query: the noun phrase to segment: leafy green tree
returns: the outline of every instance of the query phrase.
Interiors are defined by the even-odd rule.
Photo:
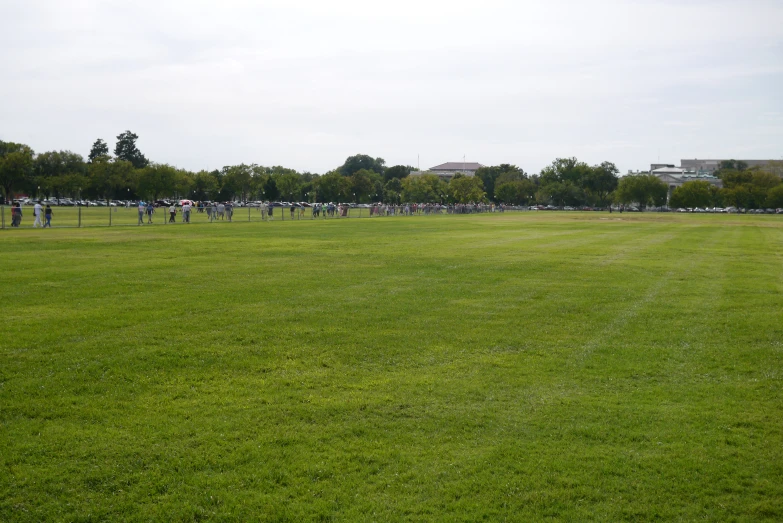
[[[749,208],[765,208],[767,199],[768,191],[769,191],[766,187],[751,184],[748,188],[751,197],[749,204]]]
[[[191,189],[194,199],[201,201],[217,199],[220,188],[217,178],[210,172],[203,170],[193,175],[193,184]]]
[[[108,156],[98,156],[93,162],[88,165],[88,190],[89,194],[106,199],[112,199],[122,196],[129,198],[130,190],[135,188],[137,181],[135,177],[137,173],[133,166],[130,162],[119,160],[111,161]]]
[[[109,148],[107,143],[103,140],[99,138],[94,143],[92,147],[88,156],[88,163],[92,163],[97,159],[103,157],[109,157]]]
[[[608,197],[617,187],[619,180],[618,175],[620,170],[612,163],[606,161],[597,166],[593,166],[589,171],[585,172],[582,180],[583,186],[590,195],[594,196],[594,203],[604,206],[608,201]]]
[[[522,201],[523,195],[520,186],[520,182],[516,181],[509,181],[496,185],[495,188],[494,200],[501,203],[518,205]]]
[[[316,188],[314,178],[311,177],[310,181],[302,181],[300,188],[300,193],[303,197],[303,201],[310,202],[314,202],[316,195]]]
[[[410,166],[397,165],[388,168],[383,171],[384,180],[387,182],[392,179],[400,179],[404,178],[408,176],[412,170]]]
[[[173,195],[176,181],[177,173],[175,168],[166,164],[152,164],[140,170],[138,185],[138,192],[143,196],[157,201],[161,196],[168,196]]]
[[[321,202],[342,202],[347,201],[351,186],[350,179],[342,175],[339,171],[335,170],[323,175],[318,179],[316,184],[317,188],[317,199]]]
[[[6,203],[10,203],[13,200],[15,191],[32,185],[33,169],[33,151],[28,145],[0,141],[0,183]]]
[[[136,145],[138,137],[137,135],[128,130],[117,136],[117,141],[114,152],[117,159],[128,161],[136,168],[139,169],[146,167],[150,163],[147,159],[141,152]]]
[[[495,201],[502,203],[515,205],[524,204],[531,200],[534,196],[537,188],[531,180],[527,179],[505,181],[501,178],[496,179],[495,192]]]
[[[752,184],[753,173],[745,170],[740,171],[733,169],[721,169],[718,174],[719,178],[723,181],[724,188],[733,188],[741,185]]]
[[[778,209],[779,208],[783,208],[783,185],[779,185],[769,190],[767,194],[766,207]]]
[[[783,179],[783,161],[777,160],[779,161],[770,161],[761,169],[765,172],[768,172],[778,177],[779,178]]]
[[[382,195],[382,201],[391,204],[397,204],[401,203],[401,197],[403,190],[403,185],[401,179],[397,178],[392,178],[384,184]]]
[[[472,203],[483,202],[487,200],[483,185],[483,181],[477,176],[470,177],[457,174],[450,180],[448,188],[448,193],[457,203]]]
[[[724,207],[724,203],[723,194],[721,189],[714,185],[710,185],[709,189],[711,205],[714,207]]]
[[[542,184],[536,194],[537,200],[542,203],[552,204],[561,207],[568,205],[577,205],[584,200],[584,192],[576,185],[570,181],[550,181],[547,183]]]
[[[582,187],[583,179],[591,172],[591,168],[585,162],[579,162],[575,157],[569,158],[558,158],[548,166],[541,170],[540,176],[542,185],[554,182],[558,182],[563,183],[568,182],[577,187]]]
[[[382,180],[381,176],[373,171],[363,169],[354,173],[351,179],[351,189],[352,195],[355,195],[358,202],[371,201],[371,195],[376,193],[376,183]]]
[[[277,177],[270,175],[266,179],[263,185],[262,189],[263,199],[270,201],[278,200],[281,194],[276,182]]]
[[[385,167],[385,161],[381,158],[373,158],[367,155],[362,154],[358,154],[353,156],[348,157],[343,165],[337,169],[343,176],[351,176],[356,172],[363,169],[374,171],[379,174],[383,174]]]
[[[747,163],[743,161],[738,161],[733,159],[731,160],[722,160],[719,166],[719,171],[727,170],[742,171],[747,169]]]
[[[483,186],[487,194],[494,198],[495,194],[495,187],[498,180],[502,178],[505,181],[509,181],[522,178],[526,176],[523,170],[515,165],[507,164],[502,164],[497,166],[481,167],[476,171],[475,176],[482,180]]]
[[[597,168],[590,166],[573,158],[558,158],[540,172],[538,198],[542,203],[547,201],[561,206],[566,205],[578,205],[586,203],[588,188],[591,184],[591,180],[596,183],[598,179],[593,179]],[[611,171],[611,164],[605,166],[607,171]],[[595,184],[594,188],[599,187]]]
[[[752,196],[746,185],[740,185],[722,189],[722,193],[725,204],[741,209],[751,208]]]
[[[751,180],[752,185],[768,190],[773,188],[781,184],[781,178],[770,172],[762,170],[752,171]]]
[[[175,197],[180,198],[185,197],[192,198],[195,184],[194,173],[191,172],[184,169],[177,169],[173,187],[174,191]]]
[[[435,175],[420,175],[416,176],[410,176],[401,180],[402,190],[401,195],[401,199],[406,202],[419,203],[441,201],[449,189],[447,184]]]
[[[87,172],[87,165],[81,155],[68,151],[51,151],[42,153],[36,156],[33,163],[34,179],[34,185],[47,194],[53,194],[59,197],[66,194],[75,195],[80,187],[88,187],[85,179]]]
[[[249,195],[252,189],[253,183],[253,167],[241,163],[240,165],[224,167],[222,171],[224,175],[223,182],[223,192],[230,194],[231,198],[235,196],[239,196],[241,201],[247,201]]]
[[[621,178],[618,184],[618,188],[615,192],[617,201],[624,204],[637,203],[643,207],[648,205],[661,206],[666,203],[668,192],[668,187],[654,175],[650,174],[628,175]]]
[[[711,189],[711,183],[704,181],[693,181],[687,182],[676,188],[674,190],[670,198],[669,205],[676,208],[703,208],[710,207],[714,198]]]
[[[287,173],[280,176],[277,176],[275,181],[282,197],[289,201],[294,201],[298,200],[301,187],[301,183],[298,175],[293,173]]]
[[[748,209],[763,208],[767,205],[768,192],[781,185],[781,178],[768,168],[753,167],[748,169],[738,170],[726,168],[719,172],[720,177],[723,181],[724,188],[721,194],[726,202],[738,208]]]

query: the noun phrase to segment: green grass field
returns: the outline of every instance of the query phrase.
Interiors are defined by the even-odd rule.
[[[583,213],[510,213],[503,215],[454,216],[206,225],[3,231],[0,235],[0,312],[0,521],[183,521],[594,520],[780,521],[783,517],[783,222],[778,216],[676,215]]]

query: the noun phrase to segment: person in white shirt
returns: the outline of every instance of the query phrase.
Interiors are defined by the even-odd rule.
[[[146,208],[146,206],[143,201],[140,201],[138,207],[138,225],[143,225],[143,221],[144,215]]]
[[[183,207],[183,222],[186,223],[190,223],[190,218],[191,210],[192,206],[188,201]]]
[[[43,209],[40,203],[40,201],[37,201],[34,207],[34,214],[35,218],[33,226],[34,228],[38,226],[39,226],[43,227],[43,223],[41,219],[42,215],[42,211]]]
[[[170,216],[169,223],[175,223],[176,209],[176,205],[172,204],[169,209]]]

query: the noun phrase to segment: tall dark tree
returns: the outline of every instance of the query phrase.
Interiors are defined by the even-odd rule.
[[[598,165],[593,167],[585,175],[583,179],[583,185],[595,198],[597,203],[604,206],[610,193],[616,189],[619,181],[618,175],[620,170],[611,162],[606,161]]]
[[[667,199],[668,189],[667,185],[658,179],[655,175],[648,174],[646,175],[628,175],[623,177],[619,180],[618,187],[615,193],[615,197],[618,202],[626,204],[636,203],[643,207],[649,205],[660,206],[665,204]]]
[[[266,180],[262,188],[263,194],[263,199],[270,201],[276,200],[280,197],[280,192],[275,180],[273,176],[269,176]]]
[[[679,187],[675,188],[670,197],[669,205],[674,208],[705,208],[711,206],[713,199],[710,183],[705,181],[692,181],[685,183]]]
[[[0,183],[6,203],[10,203],[13,199],[15,190],[16,191],[32,184],[33,163],[33,151],[28,145],[0,141]]]
[[[33,163],[33,173],[36,188],[40,188],[45,194],[60,196],[67,194],[71,195],[78,192],[80,188],[87,188],[87,165],[81,155],[68,151],[49,151],[37,155]]]
[[[88,165],[88,171],[89,185],[86,192],[93,197],[99,197],[108,199],[118,197],[122,195],[128,198],[131,192],[137,186],[137,176],[141,173],[135,170],[130,162],[120,160],[112,161],[106,156],[98,156],[96,160]]]
[[[410,166],[397,165],[388,168],[383,172],[384,180],[388,181],[394,178],[401,179],[406,177],[410,174],[411,170]]]
[[[92,147],[88,156],[88,163],[91,163],[97,159],[97,158],[109,156],[109,148],[107,143],[103,140],[99,138],[95,142]]]
[[[476,171],[475,176],[482,180],[484,189],[490,198],[495,198],[495,186],[496,180],[502,176],[508,181],[512,179],[520,179],[525,175],[524,171],[515,165],[505,164],[495,166],[481,167]]]
[[[139,174],[137,191],[143,196],[156,200],[162,196],[169,196],[173,194],[175,187],[177,172],[175,168],[166,164],[152,164],[142,170]]]
[[[379,174],[383,174],[385,168],[385,160],[381,158],[373,158],[367,155],[358,154],[347,158],[344,164],[337,169],[343,176],[351,176],[356,172],[363,169],[371,170]]]
[[[114,152],[116,157],[121,160],[129,161],[134,167],[138,169],[146,167],[150,163],[147,159],[136,146],[137,135],[128,130],[117,136],[117,141]]]

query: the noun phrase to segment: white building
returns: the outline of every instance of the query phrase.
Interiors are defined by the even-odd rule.
[[[670,197],[674,189],[688,182],[695,181],[705,181],[719,188],[723,188],[723,183],[721,179],[710,174],[701,174],[694,171],[689,171],[683,168],[669,167],[663,167],[650,171],[654,175],[660,180],[666,184],[668,188],[668,196]]]

